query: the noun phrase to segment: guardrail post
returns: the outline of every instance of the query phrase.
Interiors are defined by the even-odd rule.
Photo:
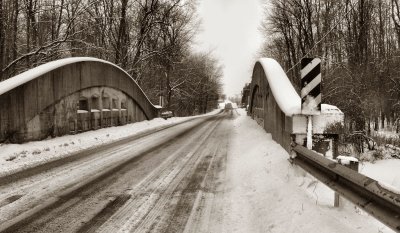
[[[336,192],[334,192],[334,207],[339,207],[340,203],[340,195]]]
[[[359,164],[359,162],[357,158],[346,156],[338,156],[337,158],[337,162],[340,164],[345,166],[357,172],[358,172]],[[340,205],[340,196],[336,191],[334,194],[334,207],[339,207]]]

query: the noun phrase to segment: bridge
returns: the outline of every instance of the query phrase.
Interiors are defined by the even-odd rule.
[[[21,208],[10,212],[0,225],[0,229],[11,232],[15,230],[28,231],[35,229],[51,231],[54,227],[62,226],[74,231],[97,230],[101,228],[106,232],[118,226],[125,230],[154,228],[174,232],[190,229],[195,232],[218,215],[216,208],[223,206],[214,203],[221,191],[218,185],[224,180],[224,166],[228,152],[226,147],[233,120],[238,114],[233,110],[226,110],[221,113],[187,120],[140,135],[136,135],[90,150],[77,153],[70,157],[22,170],[0,177],[0,188],[15,191],[11,183],[24,184],[24,179],[55,172],[64,183],[49,188],[46,179],[38,178],[33,185],[42,196],[33,196],[33,202],[14,194],[0,204],[0,210],[12,207],[7,204],[15,202],[17,207],[21,198]],[[159,108],[152,104],[134,80],[124,71],[115,65],[102,60],[91,58],[69,58],[45,64],[0,83],[0,141],[22,142],[69,134],[75,134],[89,130],[152,119],[159,116]],[[286,150],[290,156],[289,161],[301,167],[339,194],[345,197],[394,230],[400,233],[400,195],[380,183],[336,162],[338,133],[334,126],[343,123],[344,115],[336,106],[323,104],[321,115],[312,117],[313,150],[307,149],[307,116],[301,113],[301,99],[287,77],[281,66],[274,59],[262,58],[255,64],[250,86],[248,114]],[[81,205],[88,209],[101,204],[85,222],[80,221],[76,227],[64,219],[73,219],[73,213],[82,213]],[[173,225],[161,225],[172,219]],[[71,174],[82,179],[70,179]],[[127,216],[127,222],[117,216]],[[154,219],[164,219],[156,224]],[[43,222],[50,222],[47,227]],[[32,210],[26,207],[35,206]],[[65,174],[66,168],[71,169]],[[112,189],[105,188],[113,185]],[[94,197],[87,200],[90,195]]]
[[[109,62],[95,58],[79,57],[77,58],[70,58],[54,61],[40,66],[2,82],[0,89],[0,134],[0,141],[20,142],[43,139],[52,136],[59,136],[67,134],[73,134],[89,130],[152,119],[159,115],[159,108],[153,105],[132,77],[119,67]]]
[[[307,133],[307,116],[301,114],[301,100],[282,68],[274,59],[264,58],[256,62],[253,72],[252,81],[250,85],[250,93],[249,114],[268,132],[272,134],[273,139],[292,155],[291,161],[298,165],[338,193],[354,203],[396,231],[400,233],[400,194],[396,191],[391,190],[378,182],[355,171],[339,164],[335,160],[338,154],[337,143],[338,133],[334,125],[343,123],[344,117],[340,110],[333,106],[323,104],[321,114],[313,117],[312,121],[313,145],[313,150],[306,149]],[[322,148],[321,139],[329,141],[333,153],[329,156],[325,155],[326,151]]]

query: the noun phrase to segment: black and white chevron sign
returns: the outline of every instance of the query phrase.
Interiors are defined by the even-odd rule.
[[[321,91],[321,79],[322,81],[321,72],[321,60],[318,58],[303,58],[301,61],[301,83],[302,87],[301,91],[302,107],[302,114],[309,115],[319,115],[321,111],[321,100],[322,96]]]

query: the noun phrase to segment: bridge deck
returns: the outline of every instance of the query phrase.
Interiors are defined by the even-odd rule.
[[[82,157],[86,162],[73,161],[68,164],[68,173],[63,172],[62,166],[54,169],[48,174],[70,182],[80,182],[79,179],[69,179],[64,175],[78,177],[80,170],[91,180],[91,173],[99,175],[96,170],[108,164],[104,172],[120,160],[136,154],[140,155],[116,173],[112,173],[107,179],[98,179],[87,185],[81,190],[64,195],[61,202],[38,215],[28,224],[24,224],[20,231],[26,232],[38,229],[43,232],[51,232],[55,229],[66,229],[95,230],[107,232],[116,228],[143,230],[150,229],[155,232],[243,232],[316,232],[358,232],[390,232],[379,222],[361,213],[349,203],[341,209],[332,208],[333,193],[299,169],[294,169],[287,160],[289,155],[279,144],[242,110],[234,109],[204,121],[201,118],[119,145],[114,149],[100,150],[98,154]],[[25,195],[7,199],[0,195],[0,200],[16,201],[13,206],[0,202],[0,215],[9,207],[16,211],[18,206],[23,207],[30,194],[39,201],[42,197],[36,193],[46,194],[52,190],[57,194],[57,189],[67,184],[53,182],[49,185],[40,181],[48,179],[45,171],[32,179],[16,181],[12,186],[0,186],[1,193],[12,194],[18,191],[20,185],[25,188]],[[95,158],[99,166],[92,166],[90,160]],[[32,190],[26,187],[33,185]],[[5,192],[12,187],[13,191]],[[133,216],[127,220],[125,216]],[[109,161],[103,164],[103,160]],[[85,170],[85,166],[91,167]]]

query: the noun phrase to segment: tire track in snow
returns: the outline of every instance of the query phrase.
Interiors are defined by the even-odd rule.
[[[231,132],[227,122],[224,122],[226,125],[220,137],[224,139],[216,146],[217,150],[208,171],[203,180],[201,187],[196,196],[190,215],[183,230],[184,233],[217,232],[221,232],[221,229],[223,217],[223,204],[222,200],[224,196],[225,188],[224,184],[225,182],[225,176],[228,144],[230,135]],[[235,118],[232,115],[230,119]]]
[[[137,149],[135,148],[131,148],[128,146],[126,147],[129,147],[128,151],[123,151],[126,155],[122,158],[117,158],[119,159],[117,163],[124,163],[128,162],[130,157],[131,157],[129,150],[137,153]],[[35,208],[35,205],[39,200],[35,203],[32,203],[32,200],[25,200],[25,203],[21,203],[22,207],[25,207],[25,209]],[[99,169],[97,169],[93,172],[95,172],[99,170],[104,169],[107,164],[114,163],[116,158],[112,158],[103,163],[104,164],[103,166],[99,166]],[[154,143],[154,139],[153,141],[151,135],[147,140],[145,144],[147,143],[149,144]],[[3,209],[5,208],[1,208],[0,211],[3,211],[3,213],[8,213],[6,214],[12,213],[12,211],[8,211]],[[85,166],[94,166],[93,161],[88,161],[88,164],[84,164],[86,165]],[[192,127],[187,127],[186,125],[186,128],[184,127],[185,130],[189,130],[194,128]],[[62,188],[61,191],[66,188],[71,187],[67,185]],[[118,152],[114,157],[119,156],[121,156],[120,152],[119,154]],[[54,191],[47,195],[50,195],[50,197],[52,193],[57,193],[57,192],[53,190]],[[168,140],[164,138],[164,142],[162,143],[168,142]],[[201,125],[201,123],[196,123],[195,126]],[[113,157],[108,154],[106,158]],[[11,205],[8,207],[12,208],[15,207]],[[68,170],[64,172],[70,172],[72,171]],[[14,225],[14,223],[10,222],[12,223],[8,225]],[[55,203],[50,203],[50,205],[53,205]],[[19,214],[14,212],[14,217],[16,213],[18,215]],[[72,177],[67,177],[68,180],[68,178],[70,179]],[[144,141],[142,139],[142,145]],[[147,151],[141,151],[144,153]],[[153,146],[153,150],[154,148],[156,146]],[[74,181],[69,181],[72,182],[76,182]],[[81,164],[83,167],[85,165],[83,165]],[[46,179],[43,181],[47,181]],[[78,173],[81,175],[83,174]],[[73,187],[73,184],[69,184],[72,185]],[[167,133],[166,133],[167,135],[169,134]],[[85,178],[85,176],[82,177]],[[51,177],[48,178],[51,179]],[[4,226],[4,225],[5,224],[1,225]],[[7,226],[4,227],[7,228]]]
[[[166,166],[161,168],[161,171],[155,171],[139,185],[129,193],[133,198],[117,213],[106,222],[99,232],[111,232],[117,230],[121,232],[145,232],[152,228],[155,218],[161,218],[169,215],[168,210],[166,207],[171,200],[171,196],[180,182],[200,161],[200,154],[196,153],[200,148],[205,146],[203,143],[207,140],[208,136],[213,132],[219,121],[213,122],[211,127],[203,127],[208,129],[207,131],[201,134],[200,141],[194,141],[189,150],[178,151],[178,153],[182,153],[183,156],[182,161],[170,164],[165,164]]]

